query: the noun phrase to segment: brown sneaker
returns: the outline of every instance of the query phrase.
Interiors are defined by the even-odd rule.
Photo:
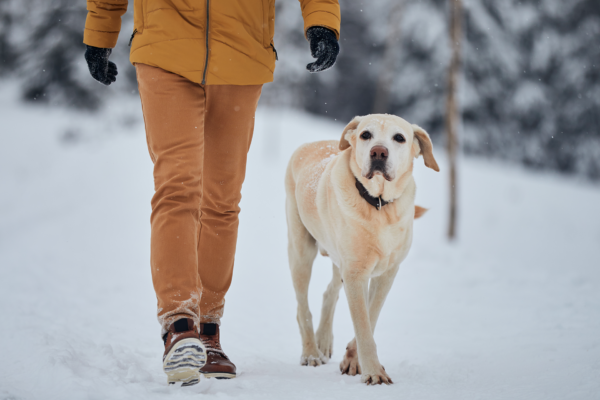
[[[225,354],[222,349],[220,343],[220,338],[219,325],[210,323],[201,324],[200,339],[206,348],[207,358],[206,364],[200,369],[200,373],[204,375],[206,378],[231,379],[236,377],[236,367]]]
[[[206,361],[206,350],[203,344],[199,339],[198,329],[194,324],[192,319],[187,318],[183,318],[176,321],[169,327],[167,332],[163,337],[165,347],[165,351],[163,357],[163,370],[167,375],[169,384],[174,384],[181,381],[182,386],[190,386],[198,383],[200,379],[199,369],[205,365]]]

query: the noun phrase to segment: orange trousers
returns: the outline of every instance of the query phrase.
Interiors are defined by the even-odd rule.
[[[181,317],[190,317],[197,323],[219,323],[223,313],[225,295],[231,284],[237,238],[239,205],[245,173],[247,156],[253,135],[255,113],[263,85],[200,85],[178,75],[144,64],[135,64],[150,156],[154,164],[155,193],[152,199],[151,230],[151,267],[153,283],[158,303],[158,318],[164,333],[170,324]]]

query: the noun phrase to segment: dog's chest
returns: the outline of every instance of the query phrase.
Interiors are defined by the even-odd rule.
[[[406,228],[398,225],[399,226],[389,226],[381,227],[377,235],[378,239],[377,241],[380,252],[385,255],[390,254],[398,249],[403,240],[406,235]]]
[[[377,234],[376,248],[379,255],[379,259],[372,273],[373,276],[377,276],[400,263],[406,256],[410,247],[412,239],[412,227],[404,224],[399,224],[381,227]]]

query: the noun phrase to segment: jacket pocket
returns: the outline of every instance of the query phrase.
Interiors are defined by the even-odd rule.
[[[143,0],[134,0],[134,35],[142,33],[144,29],[144,19]],[[133,34],[132,36],[132,41],[133,39]]]
[[[146,15],[158,10],[186,11],[191,11],[195,9],[192,6],[193,1],[191,0],[143,0],[147,2],[146,3],[144,11]]]
[[[274,0],[262,0],[263,14],[263,47],[272,47],[273,42],[274,30],[275,13]]]

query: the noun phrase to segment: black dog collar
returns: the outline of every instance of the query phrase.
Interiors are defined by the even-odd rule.
[[[356,183],[356,187],[358,191],[362,198],[366,200],[369,204],[373,206],[378,210],[390,202],[383,200],[381,196],[377,197],[374,197],[369,194],[367,190],[361,182],[355,177]]]

